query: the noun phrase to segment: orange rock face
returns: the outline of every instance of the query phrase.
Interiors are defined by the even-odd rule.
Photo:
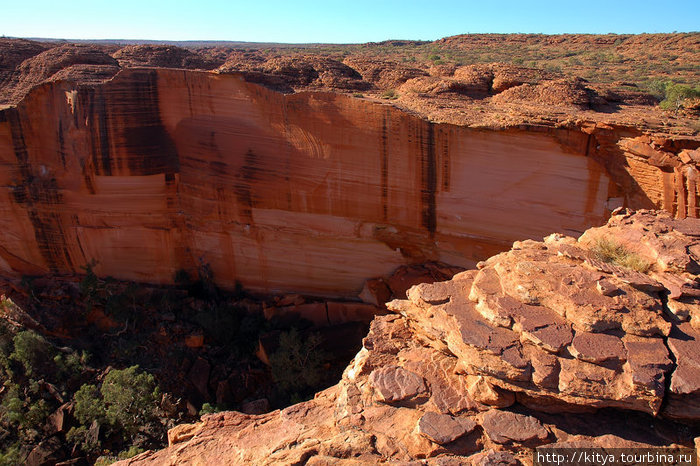
[[[387,275],[402,264],[436,260],[466,267],[508,247],[516,239],[541,237],[551,231],[575,234],[604,221],[615,201],[635,207],[651,207],[657,179],[646,174],[662,170],[657,167],[620,169],[625,152],[616,146],[615,134],[605,133],[616,154],[605,160],[606,147],[594,146],[597,127],[564,129],[527,127],[501,131],[478,130],[430,122],[387,105],[337,94],[303,92],[287,96],[245,81],[241,76],[179,70],[132,69],[97,87],[79,87],[62,81],[37,87],[17,106],[0,112],[0,220],[4,238],[0,250],[0,274],[13,277],[29,274],[75,274],[94,259],[96,274],[152,283],[169,283],[180,268],[194,273],[201,264],[209,264],[218,285],[233,289],[238,282],[247,288],[269,292],[292,291],[323,295],[350,296],[359,293],[366,278]],[[674,194],[667,207],[680,205]],[[694,196],[682,208],[696,205]]]

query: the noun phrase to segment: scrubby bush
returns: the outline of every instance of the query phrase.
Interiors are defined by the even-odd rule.
[[[305,338],[301,337],[297,329],[293,328],[289,331],[281,333],[279,349],[270,356],[270,360],[272,376],[279,389],[291,395],[302,393],[318,385],[323,380],[323,365],[327,358],[325,352],[320,348],[321,338],[318,334],[313,334]]]
[[[700,88],[681,84],[668,83],[665,89],[665,98],[659,105],[664,109],[677,111],[681,109],[689,99],[700,98]]]
[[[79,447],[84,453],[91,454],[97,454],[101,449],[101,443],[97,435],[95,435],[85,426],[80,426],[76,427],[72,427],[66,434],[66,440],[70,443]]]
[[[26,376],[32,376],[34,371],[47,364],[49,360],[53,360],[52,354],[52,349],[48,342],[41,336],[35,332],[27,330],[17,333],[13,339],[14,351],[9,357],[23,365]]]
[[[198,414],[201,416],[208,414],[211,414],[223,411],[222,407],[217,405],[217,404],[208,403],[204,403]]]
[[[700,98],[700,87],[693,87],[689,85],[676,83],[668,80],[655,80],[648,83],[646,87],[652,94],[660,100],[660,107],[666,110],[677,111],[684,107],[689,99],[693,99]]]
[[[99,431],[101,436],[119,435],[125,440],[133,441],[137,433],[152,428],[157,419],[160,393],[153,375],[140,371],[138,365],[121,370],[111,370],[105,377],[100,388],[92,384],[84,384],[74,395],[74,416],[81,425],[73,428],[67,433],[67,441],[79,446],[86,454],[93,454],[99,451],[101,446],[100,439],[91,433],[90,427],[95,424],[104,429]]]
[[[381,95],[381,98],[389,100],[394,100],[398,99],[399,95],[395,90],[391,89],[390,89],[386,91]]]
[[[133,366],[123,370],[113,370],[108,373],[103,382],[101,392],[106,409],[106,419],[112,425],[121,427],[125,433],[132,436],[138,432],[140,426],[148,424],[157,418],[157,410],[160,392],[153,375],[140,371],[138,366]]]
[[[75,408],[74,411],[75,418],[83,425],[89,425],[94,421],[100,423],[104,423],[106,416],[106,411],[104,403],[96,386],[91,384],[84,384],[74,395]]]
[[[14,466],[22,464],[20,450],[17,445],[12,445],[5,449],[4,451],[0,451],[0,466]]]

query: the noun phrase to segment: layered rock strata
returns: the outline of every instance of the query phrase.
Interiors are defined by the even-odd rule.
[[[595,447],[693,446],[693,430],[700,418],[700,328],[697,309],[700,224],[697,220],[677,220],[664,213],[644,211],[636,213],[620,212],[604,227],[592,229],[578,239],[553,234],[542,242],[524,241],[480,264],[479,269],[459,273],[449,281],[413,286],[406,300],[394,300],[387,306],[400,314],[376,317],[359,353],[347,368],[339,384],[322,392],[312,400],[284,409],[257,416],[231,412],[204,416],[199,424],[180,426],[170,431],[168,449],[145,453],[124,464],[371,464],[420,460],[424,464],[532,464],[532,450],[538,446]],[[671,311],[671,299],[685,301],[687,314]],[[619,254],[612,260],[607,254],[611,243]]]
[[[194,275],[200,266],[209,266],[218,285],[232,290],[238,282],[246,288],[268,292],[289,291],[330,296],[355,296],[366,278],[387,275],[401,265],[435,260],[466,267],[507,248],[517,238],[538,238],[553,230],[575,235],[603,221],[615,206],[652,207],[659,204],[680,216],[698,216],[694,142],[644,137],[636,130],[583,122],[558,127],[524,126],[496,131],[434,123],[386,104],[334,93],[308,92],[285,95],[246,81],[242,74],[219,75],[188,70],[128,69],[102,85],[84,86],[61,80],[37,86],[16,106],[0,111],[0,212],[3,240],[0,250],[0,272],[3,276],[80,274],[94,260],[97,275],[154,283],[170,283],[179,269]],[[71,48],[69,56],[88,52]]]

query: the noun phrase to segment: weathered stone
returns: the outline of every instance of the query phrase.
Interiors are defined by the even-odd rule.
[[[203,429],[204,423],[202,422],[192,424],[181,424],[173,428],[168,431],[168,442],[169,446],[184,442],[194,437],[198,433]]]
[[[73,410],[73,403],[65,403],[58,408],[46,418],[46,426],[47,432],[51,434],[60,433],[65,433],[68,429],[71,419],[71,414]]]
[[[466,376],[468,387],[468,394],[475,400],[486,405],[501,408],[510,407],[515,401],[515,397],[513,393],[494,386],[490,383],[482,376]]]
[[[691,321],[691,326],[693,321],[697,321],[700,316],[700,301],[696,298],[688,298],[683,297],[676,299],[669,298],[666,305],[668,310],[672,313],[674,317],[681,321]]]
[[[625,337],[623,341],[625,346],[628,357],[627,363],[631,374],[633,384],[640,386],[641,391],[654,393],[660,398],[664,396],[666,374],[673,364],[669,356],[668,349],[661,338],[642,338],[629,335]]]
[[[389,366],[380,368],[375,370],[370,374],[369,381],[374,388],[378,400],[389,403],[413,398],[426,392],[427,388],[422,377],[399,366]]]
[[[191,458],[215,464],[224,454],[240,463],[376,464],[384,462],[443,464],[504,464],[531,458],[525,449],[548,443],[565,447],[637,448],[693,442],[686,429],[668,418],[700,419],[697,347],[698,332],[690,323],[666,322],[662,316],[662,301],[653,290],[641,291],[612,273],[589,269],[581,260],[558,253],[558,240],[553,238],[546,244],[523,240],[516,249],[483,262],[481,269],[460,273],[448,282],[411,287],[407,300],[393,300],[388,307],[401,314],[376,316],[360,350],[337,385],[317,394],[314,399],[282,410],[258,415],[223,413],[204,417],[201,425],[182,430],[182,440],[164,451],[143,454],[136,464],[166,464]],[[644,240],[653,245],[664,235],[679,235],[678,230],[657,223],[664,216],[626,212],[612,218],[610,226],[625,242]],[[557,345],[532,337],[551,327],[566,329],[569,340]],[[620,290],[603,295],[596,285],[606,279]],[[689,277],[689,272],[668,267],[663,273]],[[459,420],[473,418],[483,428],[464,426]],[[517,403],[517,413],[492,408]],[[678,256],[655,267],[684,263]],[[645,229],[637,231],[637,215]],[[663,323],[673,329],[669,338]],[[502,451],[481,451],[492,447]]]
[[[266,398],[262,398],[244,403],[241,405],[240,412],[248,414],[263,414],[270,411],[269,402]]]
[[[668,347],[673,353],[676,364],[676,368],[671,376],[670,392],[668,396],[668,402],[664,410],[664,414],[670,417],[685,419],[700,419],[700,332],[687,323],[682,323],[675,328],[668,339]]]
[[[204,342],[204,335],[202,334],[193,334],[185,337],[185,345],[190,348],[199,348],[203,346]]]
[[[209,398],[209,378],[211,367],[208,361],[204,358],[198,357],[189,372],[188,377],[189,380],[199,393],[202,396],[206,399]]]
[[[598,333],[578,332],[574,338],[571,345],[570,351],[573,356],[582,360],[595,363],[601,363],[610,360],[625,361],[627,358],[626,352],[621,339],[613,335]]]
[[[469,378],[455,373],[457,358],[446,354],[441,351],[432,351],[426,355],[424,350],[406,350],[401,352],[401,358],[405,360],[404,368],[422,376],[430,388],[430,398],[429,403],[441,414],[458,414],[465,411],[475,410],[479,408],[477,401],[469,394]]]
[[[515,413],[508,411],[494,410],[485,413],[481,424],[489,438],[496,443],[503,444],[514,442],[525,444],[532,443],[543,443],[549,435],[549,433],[539,420],[533,417]]]
[[[620,289],[609,279],[604,279],[596,281],[596,288],[602,295],[607,296],[612,296],[619,293]]]
[[[392,299],[392,293],[385,281],[381,278],[377,278],[375,279],[371,279],[366,281],[363,288],[358,296],[363,302],[375,305],[376,306],[383,306]]]
[[[469,458],[470,462],[472,466],[515,466],[519,464],[516,458],[510,452],[504,451],[498,451],[491,449],[477,454]]]
[[[52,436],[47,439],[42,441],[35,447],[31,451],[27,457],[25,462],[26,466],[47,466],[53,464],[55,464],[66,456],[66,453],[63,449],[63,444],[57,436]]]
[[[468,433],[474,430],[477,424],[472,419],[466,418],[458,418],[445,414],[441,414],[433,412],[426,412],[420,419],[417,426],[418,432],[432,441],[441,445],[447,444]]]
[[[687,324],[681,324],[673,331],[668,340],[668,345],[674,355],[677,367],[672,376],[670,389],[673,393],[680,394],[690,394],[700,392],[700,333]]]

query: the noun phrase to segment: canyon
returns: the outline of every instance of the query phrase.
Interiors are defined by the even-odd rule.
[[[504,37],[455,36],[428,44],[401,41],[335,48],[73,44],[0,38],[0,288],[24,309],[4,303],[2,312],[16,337],[24,326],[64,342],[106,339],[100,369],[82,366],[80,377],[102,379],[112,370],[110,356],[126,354],[115,365],[152,364],[165,388],[186,398],[173,403],[166,393],[158,404],[186,423],[168,430],[168,448],[135,456],[126,464],[369,464],[420,461],[427,464],[531,464],[535,447],[693,447],[700,417],[700,251],[698,99],[689,99],[673,111],[660,109],[658,97],[633,82],[582,79],[566,72],[522,66],[522,59],[505,62],[447,62],[428,53],[473,54]],[[346,359],[368,327],[369,331],[339,382],[301,403],[270,411],[271,360],[282,345],[282,332],[301,323],[305,341],[317,330]],[[585,53],[591,46],[612,48],[635,64],[640,43],[678,52],[677,75],[690,82],[698,76],[683,65],[697,63],[698,33],[641,37],[514,35],[506,43]],[[65,460],[90,463],[98,455],[84,447],[62,448],[70,426],[88,428],[115,454],[125,445],[73,418],[72,390],[57,410],[63,426],[21,450],[30,465]],[[197,416],[213,400],[234,411]],[[251,363],[247,339],[255,339],[259,361]],[[141,444],[162,447],[154,437]]]

